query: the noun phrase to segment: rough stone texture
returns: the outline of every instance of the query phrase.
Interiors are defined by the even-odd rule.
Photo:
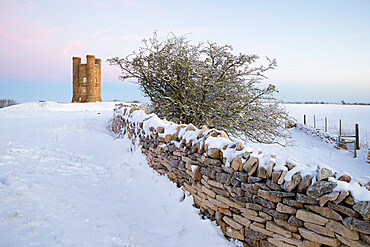
[[[370,203],[369,201],[365,201],[363,202],[358,203],[354,205],[353,204],[353,209],[362,215],[365,220],[369,221],[370,219]]]
[[[345,237],[338,235],[340,234],[335,234],[336,237],[344,244],[351,247],[364,247],[369,246],[368,244],[362,241],[355,241],[348,239]]]
[[[328,206],[332,209],[340,213],[347,215],[351,217],[357,217],[360,215],[357,212],[347,207],[339,205],[329,202],[328,201]]]
[[[277,233],[288,238],[290,238],[292,237],[292,233],[289,231],[281,227],[270,221],[267,221],[266,224],[266,229],[273,232]]]
[[[276,211],[281,213],[294,214],[296,213],[297,209],[294,208],[283,204],[282,203],[278,203],[277,206]]]
[[[343,220],[342,219],[342,217],[337,213],[331,209],[326,207],[322,207],[311,205],[305,205],[305,208],[309,210],[313,211],[327,218],[333,219],[339,221]]]
[[[297,198],[296,198],[298,202],[306,204],[318,204],[318,201],[312,198],[311,198],[308,196],[301,194],[298,193],[297,196]]]
[[[336,186],[336,183],[332,182],[322,181],[317,181],[312,185],[308,187],[307,191],[307,195],[315,199],[315,200],[319,200],[322,195],[329,193],[331,193]]]
[[[291,181],[284,184],[284,190],[288,191],[289,192],[293,191],[300,182],[301,184],[302,179],[301,175],[297,173],[292,176],[292,180]]]
[[[348,217],[343,220],[343,224],[350,229],[353,230],[366,234],[369,234],[370,236],[370,222],[361,220],[355,218],[349,217]]]
[[[331,170],[327,168],[318,167],[317,172],[317,179],[320,180],[324,180],[330,177],[333,177],[334,176],[334,172]]]
[[[304,223],[304,225],[307,229],[315,232],[319,234],[324,235],[331,237],[335,237],[334,233],[335,232],[326,228],[325,227],[310,223]]]
[[[300,183],[297,188],[297,192],[301,193],[307,190],[307,188],[311,185],[312,181],[312,177],[311,175],[307,175],[303,177],[301,182]]]
[[[260,189],[259,191],[258,189],[258,196],[262,197],[263,198],[272,202],[280,202],[282,199],[280,197],[273,195],[268,191],[265,191]]]
[[[301,209],[297,211],[296,216],[299,219],[305,222],[315,223],[316,224],[320,225],[324,225],[329,221],[328,219],[314,213],[312,213],[308,211]]]
[[[341,242],[337,239],[324,236],[320,235],[316,233],[301,227],[299,227],[299,231],[301,236],[304,238],[309,240],[313,242],[318,242],[316,243],[324,244],[330,246],[340,246],[341,244]]]
[[[336,204],[338,204],[344,200],[349,194],[350,193],[346,190],[342,190],[337,198],[337,200],[336,198],[333,202]]]
[[[326,224],[326,228],[335,232],[345,237],[353,240],[357,240],[359,239],[359,235],[357,231],[351,230],[342,224],[338,222],[333,220],[329,220]]]
[[[215,159],[221,159],[223,156],[222,151],[220,149],[214,148],[209,149],[207,151],[207,155],[212,158]]]
[[[149,166],[167,177],[192,195],[195,207],[199,208],[201,214],[211,220],[216,220],[225,236],[240,240],[244,246],[318,246],[322,245],[337,246],[341,245],[358,246],[365,246],[370,242],[369,231],[369,202],[354,202],[354,198],[346,191],[333,192],[334,184],[328,181],[331,171],[319,168],[318,172],[321,180],[311,186],[311,182],[317,179],[309,175],[301,177],[298,172],[293,176],[290,182],[284,182],[288,171],[292,172],[295,164],[287,164],[278,171],[272,158],[266,166],[260,166],[259,159],[251,156],[251,152],[239,152],[229,167],[222,151],[227,149],[242,150],[242,143],[229,144],[219,149],[211,149],[203,142],[208,136],[226,138],[226,134],[216,130],[208,131],[206,127],[197,133],[198,142],[191,141],[187,142],[180,136],[180,130],[185,128],[185,131],[196,131],[195,125],[178,125],[176,134],[163,136],[167,130],[163,127],[152,127],[143,131],[143,123],[130,123],[130,119],[125,117],[114,116],[112,128],[119,136],[127,135],[132,141],[140,140],[141,150],[147,157]],[[136,110],[128,108],[124,110],[126,116]],[[173,144],[171,140],[179,141],[180,147]]]
[[[322,207],[329,201],[333,201],[338,198],[340,192],[336,191],[325,195],[320,198],[319,203],[320,207]]]

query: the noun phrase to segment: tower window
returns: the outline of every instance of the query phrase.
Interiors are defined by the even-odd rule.
[[[83,93],[86,93],[86,88],[83,88]]]
[[[83,79],[84,84],[85,83],[87,82],[87,78],[85,76]]]

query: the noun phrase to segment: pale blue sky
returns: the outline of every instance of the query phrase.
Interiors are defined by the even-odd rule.
[[[0,98],[12,98],[20,102],[40,100],[49,100],[67,102],[71,101],[71,56],[80,56],[85,59],[86,54],[94,54],[104,60],[114,56],[125,56],[140,46],[143,38],[150,37],[153,30],[158,30],[162,38],[170,31],[178,35],[190,33],[189,39],[195,42],[211,40],[221,44],[230,44],[234,46],[235,52],[252,53],[277,59],[279,67],[268,74],[270,82],[274,83],[280,91],[278,98],[288,101],[325,101],[338,102],[343,99],[349,102],[370,102],[370,0],[283,1],[271,0],[254,1],[248,0],[241,1],[191,0],[184,1],[84,0],[68,0],[58,1],[36,0],[32,1],[0,0]],[[124,84],[118,80],[119,70],[104,63],[102,75],[102,100],[124,100],[143,99],[137,86]]]

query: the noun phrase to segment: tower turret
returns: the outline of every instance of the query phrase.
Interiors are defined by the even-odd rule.
[[[78,102],[79,94],[78,86],[79,82],[79,66],[81,63],[81,58],[79,57],[74,57],[72,58],[73,62],[73,92],[72,103],[74,102]]]
[[[87,60],[87,66],[86,64],[87,70],[87,97],[86,101],[89,102],[96,102],[95,91],[95,81],[94,81],[96,77],[95,76],[95,56],[93,55],[88,55],[86,56]]]
[[[96,101],[102,102],[101,95],[101,59],[97,58],[96,60],[95,58],[96,76]]]

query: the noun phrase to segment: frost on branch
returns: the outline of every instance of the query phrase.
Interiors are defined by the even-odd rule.
[[[220,46],[215,43],[210,42],[193,45],[183,36],[177,37],[172,34],[164,41],[160,41],[154,31],[153,37],[143,41],[143,46],[132,54],[123,58],[115,57],[107,60],[112,65],[119,65],[123,74],[119,77],[123,80],[131,78],[137,79],[144,94],[151,100],[154,111],[158,116],[179,123],[192,123],[198,127],[205,125],[226,131],[229,135],[254,141],[266,143],[274,143],[278,139],[284,139],[288,137],[286,133],[280,130],[289,119],[287,113],[279,107],[273,95],[277,91],[274,85],[269,85],[265,88],[259,88],[258,84],[266,77],[265,72],[277,66],[275,59],[271,60],[267,58],[267,65],[256,65],[259,59],[258,55],[233,54],[232,46],[228,45]]]

